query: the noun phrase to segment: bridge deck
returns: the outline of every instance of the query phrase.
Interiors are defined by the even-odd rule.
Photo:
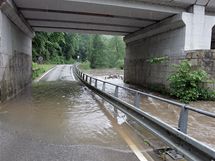
[[[158,1],[154,0],[139,0],[135,1],[125,0],[58,0],[14,0],[15,4],[24,17],[35,31],[68,31],[88,33],[110,34],[125,35],[136,31],[142,28],[158,22],[171,16],[175,14],[180,13],[187,10],[190,6],[194,4],[205,5],[208,12],[209,11],[214,11],[215,3],[214,1],[197,0],[175,0],[171,1],[167,0],[162,0]]]

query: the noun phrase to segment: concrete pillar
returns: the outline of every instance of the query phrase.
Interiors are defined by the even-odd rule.
[[[191,13],[187,13],[187,12],[182,13],[182,18],[186,26],[185,39],[185,50],[191,50],[206,49],[210,49],[211,47],[212,29],[215,24],[215,16],[211,16],[205,15],[205,7],[203,6],[194,5],[191,9],[192,12]]]
[[[2,102],[9,99],[14,96],[22,90],[27,84],[31,82],[31,61],[32,53],[32,37],[25,33],[20,28],[20,26],[15,25],[16,23],[14,21],[12,22],[11,18],[14,17],[11,13],[11,10],[8,10],[8,7],[5,11],[3,6],[0,6],[1,7],[0,14],[0,102]],[[18,22],[19,21],[16,17],[16,21]]]

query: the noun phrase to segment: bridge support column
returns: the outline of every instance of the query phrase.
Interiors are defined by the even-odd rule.
[[[32,38],[33,34],[26,26],[18,15],[15,8],[12,3],[12,1],[0,1],[0,103],[14,96],[22,90],[31,80],[31,68]]]
[[[205,7],[203,6],[194,5],[191,9],[192,13],[188,13],[184,12],[182,15],[182,18],[184,22],[186,27],[185,34],[185,45],[184,49],[187,50],[211,49],[211,43],[212,33],[212,29],[215,24],[215,16],[211,16],[205,15]]]
[[[168,83],[167,79],[174,69],[171,64],[178,64],[181,60],[186,59],[187,50],[210,49],[211,41],[212,28],[215,23],[215,16],[211,16],[205,15],[205,8],[201,6],[193,6],[190,13],[184,12],[164,20],[160,22],[140,30],[127,36],[124,38],[126,45],[125,69],[124,74],[125,78],[125,82],[138,85],[161,90],[164,88],[168,88]]]

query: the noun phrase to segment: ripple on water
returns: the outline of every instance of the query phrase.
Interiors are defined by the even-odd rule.
[[[214,148],[215,148],[215,123],[214,119],[210,118],[197,114],[193,112],[189,112],[188,127],[188,134],[193,137],[202,142]],[[172,105],[167,104],[149,97],[142,97],[141,100],[141,109],[146,112],[169,124],[176,128],[177,128],[178,124],[179,116],[180,112],[180,108],[177,107]],[[215,112],[215,102],[210,101],[206,102],[206,101],[202,102],[198,101],[200,102],[196,102],[192,103],[193,106],[209,112]],[[122,98],[130,103],[133,103],[134,98],[128,92],[124,90],[122,94],[118,97]],[[118,79],[118,81],[113,80],[109,79],[111,80],[106,80],[115,83],[115,82],[119,85],[124,85],[122,80]],[[111,87],[106,90],[113,93],[114,89],[115,88]],[[97,77],[102,79],[104,77]]]
[[[77,144],[94,145],[105,146],[114,148],[127,150],[128,148],[126,144],[114,129],[111,121],[107,117],[101,109],[100,105],[92,98],[92,94],[78,82],[60,82],[47,82],[37,83],[32,86],[32,93],[27,91],[23,92],[20,96],[7,104],[0,110],[0,115],[5,111],[9,111],[2,117],[0,117],[0,122],[4,124],[5,128],[19,132],[47,142],[55,144],[68,144],[66,145]]]

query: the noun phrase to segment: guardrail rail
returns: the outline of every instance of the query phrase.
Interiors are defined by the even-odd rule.
[[[121,86],[105,81],[95,78],[84,73],[79,70],[77,66],[74,66],[73,71],[74,69],[75,76],[84,84],[95,93],[101,97],[127,115],[139,123],[145,128],[164,141],[168,145],[174,149],[186,159],[194,161],[215,161],[215,150],[206,145],[187,135],[187,129],[188,117],[189,111],[191,111],[204,115],[208,117],[215,118],[215,113],[213,113],[191,107],[191,106],[160,97],[150,94],[136,90],[126,87]],[[140,101],[141,96],[147,96],[158,100],[175,106],[181,108],[180,116],[178,122],[178,129],[173,127],[140,109]],[[134,104],[128,103],[118,98],[119,89],[123,89],[130,92],[134,95]],[[106,93],[105,90],[107,84],[116,87],[113,94]],[[102,89],[98,89],[98,82],[102,82]]]

